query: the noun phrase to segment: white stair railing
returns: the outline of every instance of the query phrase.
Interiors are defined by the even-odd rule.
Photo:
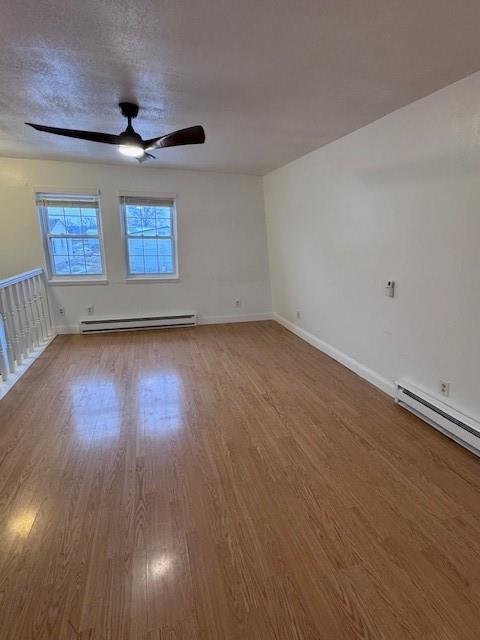
[[[0,381],[11,382],[11,377],[19,373],[19,369],[29,361],[51,341],[55,334],[53,327],[48,298],[45,275],[43,269],[35,269],[0,281]]]

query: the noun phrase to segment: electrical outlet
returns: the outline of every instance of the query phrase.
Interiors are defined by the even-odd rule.
[[[236,308],[240,308],[241,306],[241,300],[235,300],[235,306]]]
[[[88,315],[93,315],[94,311],[94,306],[92,305],[87,307],[87,311]]]
[[[65,308],[63,307],[59,307],[58,310],[60,316],[65,316]]]
[[[388,280],[385,287],[385,294],[387,297],[391,297],[393,298],[395,294],[395,282],[392,280]]]
[[[301,316],[300,311],[297,310],[296,313],[296,319],[299,320],[300,320]]]
[[[441,394],[447,397],[449,396],[450,388],[450,383],[442,381],[440,381],[440,390]]]

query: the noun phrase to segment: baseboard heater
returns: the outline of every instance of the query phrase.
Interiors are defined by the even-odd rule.
[[[80,321],[80,333],[84,334],[114,332],[122,331],[145,330],[191,326],[197,325],[197,318],[196,313],[184,313],[186,314],[120,318],[94,319],[86,319]]]
[[[412,385],[408,383],[397,382],[396,387],[396,402],[400,405],[413,413],[447,436],[479,456],[480,456],[480,423],[474,419],[463,414]]]

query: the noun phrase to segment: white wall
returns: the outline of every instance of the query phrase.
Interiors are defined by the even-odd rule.
[[[266,213],[274,312],[371,370],[385,389],[398,378],[405,378],[439,397],[439,379],[452,383],[449,404],[480,418],[480,74],[475,74],[271,173],[264,178]],[[397,282],[397,296],[391,299],[384,296],[384,283],[391,278]],[[296,318],[297,309],[302,314],[299,322]]]
[[[34,191],[61,190],[74,193],[76,189],[100,189],[108,285],[56,286],[50,288],[55,309],[66,307],[65,319],[57,314],[56,321],[59,326],[76,329],[80,317],[86,316],[86,307],[93,304],[97,315],[163,312],[197,311],[204,320],[218,321],[241,315],[245,320],[271,314],[270,290],[267,260],[262,180],[252,176],[148,168],[143,166],[121,166],[10,159],[0,159],[0,279],[42,265],[44,261],[34,201]],[[141,283],[125,283],[125,269],[117,193],[122,190],[141,192],[165,192],[177,194],[178,233],[180,282]],[[235,308],[234,303],[238,298],[243,302],[240,309]]]

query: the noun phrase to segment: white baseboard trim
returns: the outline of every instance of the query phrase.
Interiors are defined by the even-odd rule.
[[[215,324],[235,323],[240,322],[249,322],[256,321],[273,320],[273,315],[270,311],[265,313],[249,314],[228,315],[222,316],[198,316],[198,324],[202,325]]]
[[[33,352],[28,358],[24,359],[22,363],[13,374],[10,373],[6,381],[0,381],[0,400],[7,394],[21,377],[35,361],[44,351],[56,336],[52,336],[33,351]]]
[[[385,378],[331,345],[327,343],[278,314],[274,312],[273,319],[290,331],[316,348],[334,359],[392,397],[395,397],[395,387],[394,383]]]
[[[272,320],[274,315],[270,312],[263,312],[265,313],[229,315],[209,316],[198,316],[197,321],[198,325],[223,324],[227,323],[246,322]],[[55,328],[58,335],[79,334],[79,325],[60,325]]]
[[[58,335],[74,334],[78,334],[80,332],[79,330],[79,326],[77,325],[59,325],[55,327],[55,328]]]

